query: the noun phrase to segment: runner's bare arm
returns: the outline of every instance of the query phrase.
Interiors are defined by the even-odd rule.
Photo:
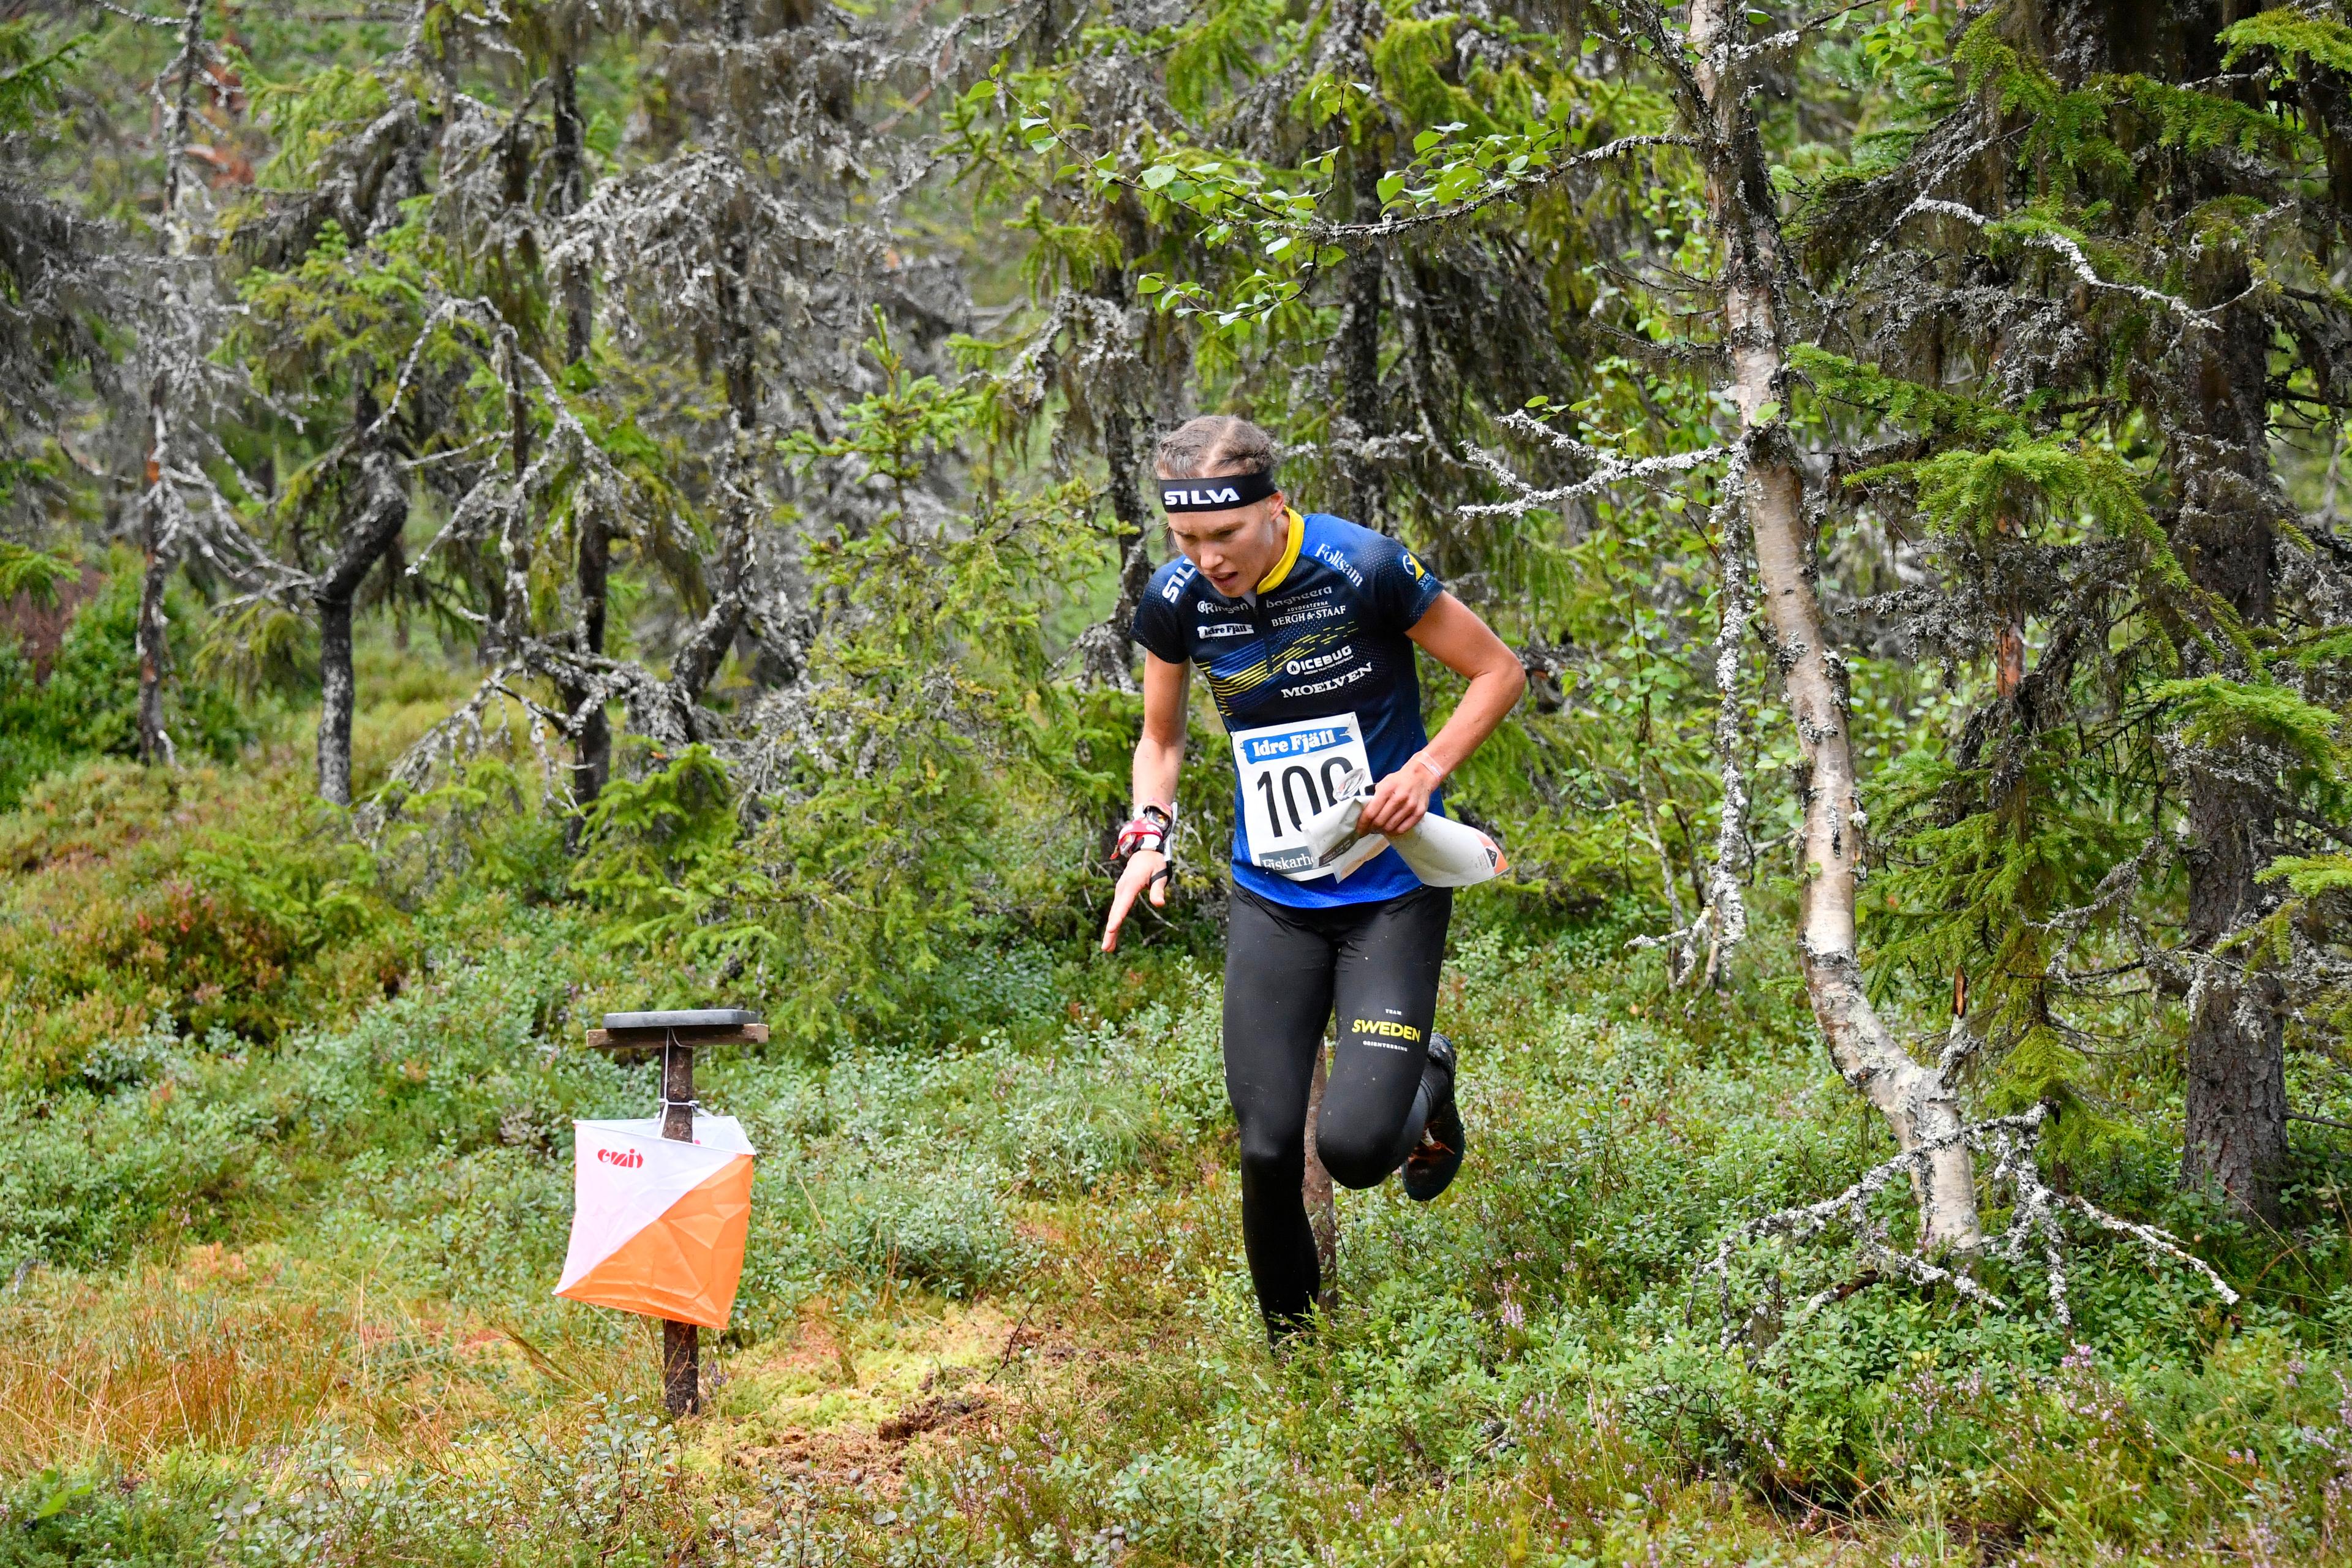
[[[1147,651],[1144,657],[1144,710],[1142,728],[1133,762],[1133,803],[1138,814],[1147,804],[1172,807],[1176,798],[1186,737],[1185,712],[1190,665],[1168,662]],[[1169,860],[1164,854],[1139,849],[1120,875],[1102,939],[1102,952],[1114,952],[1121,926],[1139,896],[1148,889],[1153,907],[1165,907],[1166,879],[1153,879]]]
[[[1410,831],[1426,812],[1430,795],[1491,734],[1525,690],[1526,677],[1518,658],[1475,613],[1449,593],[1442,594],[1407,634],[1418,646],[1471,683],[1442,730],[1414,759],[1379,784],[1360,819],[1364,826],[1391,836]]]

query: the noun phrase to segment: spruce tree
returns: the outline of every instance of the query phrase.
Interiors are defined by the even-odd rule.
[[[1849,488],[1927,534],[1941,589],[1895,606],[1909,638],[1961,668],[1996,666],[1990,689],[1938,766],[1918,773],[1887,893],[1890,959],[1975,975],[1978,1001],[1963,1051],[1999,1060],[2006,1094],[2065,1099],[2081,1081],[2122,969],[2145,975],[2140,1003],[2178,1012],[2184,1036],[2184,1175],[2273,1219],[2287,1167],[2286,1029],[2331,984],[2341,920],[2281,879],[2283,866],[2345,847],[2339,637],[2352,554],[2334,520],[2296,505],[2294,478],[2344,416],[2352,317],[2338,283],[2347,233],[2344,22],[2335,9],[2232,20],[2225,6],[2177,5],[2131,22],[2102,5],[2041,4],[1972,15],[1953,38],[1951,69],[1882,145],[1901,154],[1844,171],[1808,194],[1804,224],[1811,276],[1838,308],[1805,373],[1830,404],[1896,424],[1902,436],[1849,470]]]

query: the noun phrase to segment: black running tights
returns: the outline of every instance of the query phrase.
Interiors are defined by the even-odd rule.
[[[1223,1010],[1225,1079],[1240,1132],[1243,1236],[1255,1290],[1270,1332],[1280,1333],[1302,1319],[1320,1289],[1318,1259],[1302,1199],[1306,1120],[1314,1061],[1337,1004],[1337,1046],[1317,1125],[1318,1155],[1337,1183],[1355,1189],[1377,1185],[1418,1142],[1430,1103],[1420,1096],[1451,907],[1451,889],[1426,888],[1379,903],[1308,910],[1282,906],[1236,887],[1230,905]]]

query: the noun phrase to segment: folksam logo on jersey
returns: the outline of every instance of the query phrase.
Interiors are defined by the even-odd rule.
[[[1361,574],[1341,551],[1328,543],[1318,543],[1312,552],[1314,557],[1339,573],[1359,589],[1364,587],[1364,579]]]

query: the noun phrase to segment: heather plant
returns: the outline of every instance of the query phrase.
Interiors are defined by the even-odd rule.
[[[158,1020],[202,1038],[218,1032],[238,1044],[268,1042],[289,1029],[338,1016],[397,987],[411,958],[406,920],[377,881],[371,858],[281,779],[263,774],[215,795],[167,784],[155,791],[134,773],[101,763],[47,782],[28,801],[15,844],[16,866],[47,874],[22,879],[5,894],[9,919],[1,933],[11,1045],[5,1081],[33,1089],[81,1074],[86,1054],[112,1038],[139,1036]],[[152,803],[180,807],[142,834],[118,815]],[[84,847],[130,829],[129,838],[93,857]]]

